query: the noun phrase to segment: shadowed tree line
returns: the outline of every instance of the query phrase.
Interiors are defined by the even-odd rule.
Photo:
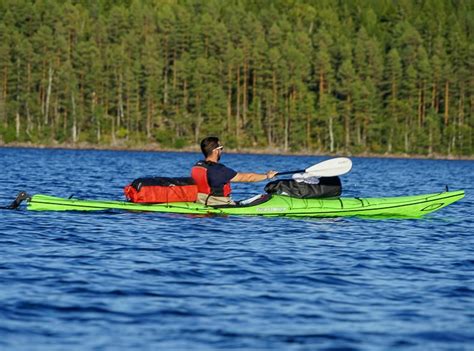
[[[79,143],[137,145],[154,142],[166,147],[182,148],[209,134],[217,134],[231,147],[272,148],[326,152],[355,152],[473,155],[474,57],[474,2],[467,0],[359,0],[345,1],[323,0],[231,0],[142,0],[120,1],[0,0],[0,142]]]

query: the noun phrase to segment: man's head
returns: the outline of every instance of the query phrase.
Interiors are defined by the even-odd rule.
[[[223,149],[223,147],[220,143],[218,138],[216,137],[211,136],[206,138],[202,140],[200,146],[201,146],[201,150],[204,155],[205,159],[212,155],[213,151],[218,153],[218,159],[220,159],[220,151],[218,151]]]

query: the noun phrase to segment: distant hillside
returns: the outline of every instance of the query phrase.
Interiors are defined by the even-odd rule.
[[[230,148],[279,148],[290,151],[397,153],[473,156],[474,58],[474,1],[428,0],[422,1],[362,0],[340,1],[254,0],[52,1],[1,0],[0,8],[0,141],[44,144],[85,142],[102,145],[157,143],[166,148],[183,148],[210,134],[219,135]]]

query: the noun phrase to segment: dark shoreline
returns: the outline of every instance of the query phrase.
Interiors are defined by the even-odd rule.
[[[293,152],[284,151],[277,148],[268,148],[264,149],[248,148],[232,149],[226,148],[226,153],[255,154],[267,155],[302,156],[342,156],[353,157],[376,158],[421,159],[446,160],[474,160],[474,155],[470,156],[461,156],[436,154],[428,155],[399,153],[386,154],[368,153],[347,153],[343,152],[339,153],[328,153],[314,151],[312,152],[303,151]],[[163,148],[156,144],[151,144],[147,145],[130,147],[125,145],[98,145],[86,143],[82,143],[72,144],[68,143],[58,144],[46,144],[16,143],[7,143],[9,144],[0,143],[0,148],[20,148],[43,149],[87,150],[133,151],[154,152],[195,152],[200,153],[199,148],[190,146],[181,149]]]

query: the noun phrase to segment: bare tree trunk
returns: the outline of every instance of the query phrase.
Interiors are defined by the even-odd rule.
[[[36,119],[37,125],[38,130],[41,131],[44,123],[45,113],[45,93],[44,91],[45,89],[43,85],[43,82],[46,78],[45,70],[44,69],[45,64],[43,61],[43,67],[41,81],[39,85],[38,93],[38,97],[40,108],[41,114],[42,115],[38,114]],[[43,119],[43,121],[40,120]]]
[[[422,115],[422,89],[420,88],[418,92],[418,127],[421,128],[423,120]]]
[[[324,92],[324,75],[322,71],[321,71],[319,75],[319,98],[320,106],[322,105]]]
[[[62,128],[64,136],[67,136],[68,130],[68,122],[69,118],[68,112],[66,109],[62,114]],[[29,137],[30,135],[27,129],[27,133]],[[72,131],[72,128],[71,129]]]
[[[115,117],[111,116],[112,123],[111,132],[112,145],[116,144],[116,121]]]
[[[366,112],[363,121],[363,137],[362,137],[364,149],[367,150],[368,130],[369,120],[368,116],[368,112]]]
[[[244,75],[243,80],[243,114],[242,112],[243,117],[243,121],[244,131],[247,123],[248,95],[248,81],[247,83],[248,77],[248,61],[246,56],[244,59],[244,63],[243,67],[244,71],[243,70]]]
[[[453,129],[451,143],[451,152],[455,153],[456,151],[456,133]]]
[[[239,147],[240,143],[240,93],[241,95],[240,86],[240,67],[237,67],[237,74],[236,78],[237,82],[237,96],[236,107],[235,124],[235,128],[236,128],[235,132],[237,147]]]
[[[154,103],[151,96],[148,96],[147,111],[147,116],[146,129],[147,137],[149,140],[152,136],[153,123],[154,109]]]
[[[272,102],[270,110],[268,126],[268,142],[269,146],[273,146],[274,141],[273,130],[273,125],[277,111],[278,95],[277,79],[275,70],[274,72],[273,70],[272,79]]]
[[[147,138],[150,138],[151,136],[151,105],[150,98],[148,95],[147,99],[147,103],[146,120],[146,132]]]
[[[232,108],[232,67],[230,64],[228,67],[228,74],[227,95],[227,132],[229,133],[231,132],[231,128]]]
[[[433,110],[437,113],[438,113],[439,109],[439,105],[437,95],[438,94],[437,89],[437,82],[435,82],[434,84],[433,82],[432,95],[432,99],[431,106]]]
[[[392,152],[393,144],[392,146],[393,140],[393,127],[391,126],[390,125],[389,130],[388,143],[387,148],[387,152],[390,153]]]
[[[429,129],[429,142],[428,155],[431,156],[433,152],[433,134],[432,127],[430,124]]]
[[[182,115],[183,113],[183,118],[185,122],[184,124],[187,125],[188,121],[188,102],[189,100],[187,86],[188,84],[186,78],[183,82],[183,110]],[[186,127],[183,126],[184,133],[187,133]]]
[[[175,131],[175,136],[178,138],[180,135],[181,123],[179,123],[180,115],[180,108],[178,99],[176,98],[177,94],[176,95],[177,90],[178,78],[178,71],[176,62],[177,58],[177,53],[176,48],[173,48],[172,63],[173,76],[172,79],[172,108],[174,111],[174,116],[175,116],[172,120],[173,124],[172,127]]]
[[[329,129],[330,147],[330,152],[334,152],[334,139],[333,122],[333,118],[332,113],[329,117]]]
[[[355,124],[356,138],[357,145],[361,145],[362,143],[361,123],[360,112],[357,116]]]
[[[465,100],[464,91],[464,83],[461,83],[460,86],[459,105],[458,116],[459,114],[459,124],[460,126],[464,125],[465,112],[464,111],[464,98]]]
[[[200,128],[202,123],[202,114],[200,111],[198,114],[198,118],[196,123],[195,132],[195,142],[198,143],[199,139],[200,132]]]
[[[393,119],[393,123],[389,123],[389,132],[388,141],[387,152],[390,153],[392,152],[393,144],[394,125],[396,125],[398,121],[396,119],[396,107],[395,109],[396,104],[395,104],[397,97],[397,86],[396,81],[393,77],[391,85],[391,92],[390,111],[391,115],[390,118]]]
[[[117,128],[120,128],[122,119],[123,119],[124,114],[123,99],[122,87],[123,79],[122,73],[119,73],[118,78],[118,88],[117,95],[118,93],[117,100],[118,104],[117,109]]]
[[[6,104],[3,83],[0,87],[0,123],[4,123],[3,124],[5,128],[7,127],[6,108]]]
[[[53,70],[51,64],[50,64],[48,72],[48,84],[46,98],[45,109],[44,120],[44,124],[47,125],[49,124],[49,107],[51,94],[52,86],[53,74]]]
[[[72,131],[72,135],[73,143],[76,143],[78,139],[77,136],[78,132],[77,127],[77,122],[76,107],[74,93],[71,93],[71,98],[72,114],[73,122]]]
[[[54,110],[53,117],[53,128],[52,135],[55,140],[57,137],[57,132],[59,124],[60,117],[59,108],[59,98],[56,94],[55,96],[53,106],[53,112]]]
[[[306,118],[306,146],[307,150],[310,150],[312,145],[311,134],[311,124],[310,115],[311,114],[307,113]]]
[[[21,125],[20,120],[20,114],[17,108],[15,123],[16,121],[16,139],[18,140],[20,136],[20,129]]]
[[[286,100],[285,98],[285,103],[284,124],[284,150],[288,152],[289,144],[289,133],[290,115],[292,94],[290,94]]]
[[[177,67],[176,63],[177,59],[177,54],[176,50],[177,49],[173,50],[173,92],[177,91],[176,90],[177,82]]]
[[[458,136],[459,142],[459,146],[462,150],[463,147],[464,141],[464,133],[462,133],[462,127],[464,124],[464,117],[465,119],[464,112],[464,97],[465,99],[464,92],[464,83],[460,83],[459,104],[458,102],[459,107],[458,110],[458,123],[459,129],[458,127],[459,132]]]
[[[31,65],[29,62],[27,65],[26,91],[26,99],[25,103],[26,117],[26,134],[29,138],[31,136],[30,131],[31,133],[31,118],[30,107],[30,103],[29,98],[30,100],[31,86]]]
[[[273,113],[271,105],[268,109],[267,107],[267,129],[266,127],[267,134],[267,143],[270,147],[271,146],[273,145],[272,138],[272,127]]]
[[[254,68],[252,80],[252,102],[255,102],[257,97],[257,68]]]
[[[445,126],[447,126],[449,122],[449,83],[450,82],[446,81],[445,86],[445,103],[444,118],[444,122]]]
[[[168,102],[168,38],[166,35],[165,39],[164,48],[164,90],[163,101],[165,109]]]
[[[350,142],[350,121],[351,101],[351,97],[349,94],[348,99],[346,103],[346,109],[344,119],[345,139],[345,146],[346,150],[349,150]]]
[[[4,68],[3,81],[1,82],[0,91],[0,122],[3,122],[4,127],[7,128],[8,126],[8,120],[6,110],[6,103],[8,95],[8,68],[6,65]]]
[[[99,144],[101,141],[101,128],[100,121],[101,120],[97,119],[97,140]]]
[[[19,138],[20,132],[20,108],[21,104],[20,97],[20,75],[17,76],[16,87],[16,106],[15,111],[16,109],[15,118],[15,122],[16,140],[20,139]],[[20,72],[21,70],[21,62],[20,58],[17,58],[17,71]]]
[[[139,127],[139,122],[141,119],[141,106],[140,95],[139,90],[137,90],[136,107],[136,111],[134,125],[130,127],[129,133],[127,135],[127,139],[132,135],[132,131],[138,131]]]
[[[188,99],[189,99],[188,95],[187,84],[187,80],[184,80],[183,85],[183,108],[184,112],[187,112],[188,106]]]
[[[100,143],[101,139],[101,122],[99,116],[97,116],[95,110],[96,110],[97,98],[95,91],[92,93],[91,110],[92,114],[95,119],[96,125],[96,134],[97,142]]]
[[[125,90],[125,101],[124,106],[125,104],[125,110],[123,124],[128,131],[132,112],[131,99],[132,93],[129,80],[127,79],[125,85],[126,83]]]
[[[199,95],[196,98],[196,107],[199,112],[198,113],[198,117],[196,123],[195,122],[194,135],[195,143],[198,143],[200,134],[200,129],[202,121],[202,116],[201,107],[200,105],[201,99]]]
[[[252,100],[251,104],[255,107],[253,112],[253,116],[251,116],[254,133],[253,132],[254,138],[254,142],[257,142],[256,138],[262,128],[261,127],[261,100],[259,99],[257,105],[257,68],[254,68],[253,74],[252,77]]]
[[[405,152],[408,153],[409,151],[409,145],[408,130],[408,126],[406,125],[405,124],[404,140],[404,144]]]

